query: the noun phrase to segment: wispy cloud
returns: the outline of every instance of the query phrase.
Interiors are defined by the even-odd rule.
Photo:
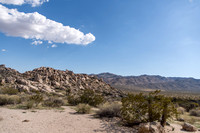
[[[69,44],[86,45],[94,41],[95,41],[95,37],[92,33],[85,34],[82,32],[74,28],[68,27],[70,26],[65,26],[62,24],[46,18],[46,17],[42,15],[37,12],[32,13],[28,13],[20,12],[16,9],[9,9],[4,6],[0,4],[0,31],[4,33],[9,36],[20,37],[27,39],[31,39],[45,41],[50,41],[54,43],[65,43]]]
[[[6,49],[3,49],[0,51],[5,52],[6,52]]]
[[[54,44],[50,47],[55,48],[58,46]]]
[[[42,44],[44,42],[37,40],[39,41],[36,41],[32,42],[32,44],[37,46],[38,45]]]
[[[0,3],[5,4],[20,5],[27,4],[31,4],[32,6],[33,7],[41,5],[45,2],[48,2],[50,0],[0,0]]]

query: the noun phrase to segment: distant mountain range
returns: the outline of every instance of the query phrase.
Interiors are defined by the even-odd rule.
[[[121,90],[133,91],[134,90],[146,91],[160,89],[158,90],[168,91],[172,91],[191,92],[200,92],[200,80],[198,79],[190,78],[172,77],[164,77],[156,75],[154,76],[149,75],[133,76],[123,76],[117,75],[110,73],[102,73],[100,74],[96,74],[97,77],[102,79],[107,83],[111,85],[111,86]]]

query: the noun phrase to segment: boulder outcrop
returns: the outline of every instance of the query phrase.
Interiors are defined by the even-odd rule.
[[[25,90],[29,91],[34,90],[38,90],[48,92],[56,92],[55,90],[57,89],[62,90],[71,89],[71,93],[76,93],[78,90],[91,89],[102,94],[103,95],[109,97],[120,97],[123,95],[122,92],[112,87],[111,86],[95,76],[90,76],[86,74],[76,74],[71,71],[67,70],[66,71],[58,70],[48,67],[42,67],[35,69],[32,71],[28,71],[24,73],[20,73],[17,71],[13,69],[5,67],[5,65],[0,65],[0,84],[2,85],[7,84],[11,85],[17,89],[21,90]]]

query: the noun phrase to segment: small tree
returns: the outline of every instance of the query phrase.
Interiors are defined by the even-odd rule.
[[[146,98],[148,106],[148,121],[151,122],[152,122],[159,119],[161,116],[160,109],[161,111],[161,96],[157,94],[161,93],[159,92],[161,91],[157,90],[153,92],[150,92]]]
[[[136,95],[130,94],[128,94],[128,96],[124,98],[122,98],[122,104],[121,113],[122,119],[129,125],[142,123],[140,122],[147,122],[147,118],[148,119],[146,115],[148,111],[147,102],[143,94],[141,93]]]
[[[176,109],[174,105],[171,101],[171,99],[162,95],[157,95],[161,92],[160,91],[156,91],[150,93],[146,96],[141,93],[136,95],[130,94],[128,94],[128,96],[122,99],[122,105],[121,114],[122,118],[126,123],[131,124],[138,124],[142,122],[147,122],[160,121],[161,119],[161,125],[164,126],[165,126],[166,122],[167,119],[177,114],[177,113]]]
[[[166,124],[167,119],[171,117],[176,116],[177,118],[178,111],[177,113],[177,109],[176,109],[174,104],[172,102],[171,98],[162,96],[161,103],[162,110],[161,125],[164,127]]]

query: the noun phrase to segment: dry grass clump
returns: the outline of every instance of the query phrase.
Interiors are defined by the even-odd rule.
[[[120,102],[115,102],[111,103],[106,103],[102,105],[99,106],[99,110],[96,112],[97,116],[102,117],[107,117],[111,118],[116,117],[120,117],[120,112],[121,106],[122,106]]]
[[[187,111],[182,107],[178,107],[177,110],[178,114],[183,114]]]
[[[200,108],[195,109],[190,110],[190,112],[189,112],[191,117],[192,116],[200,117]]]
[[[11,95],[13,96],[7,95],[0,95],[0,106],[12,104],[19,104],[21,101],[20,97],[16,95]]]
[[[87,104],[78,104],[76,107],[76,109],[77,113],[84,114],[89,114],[91,110],[91,106]]]

